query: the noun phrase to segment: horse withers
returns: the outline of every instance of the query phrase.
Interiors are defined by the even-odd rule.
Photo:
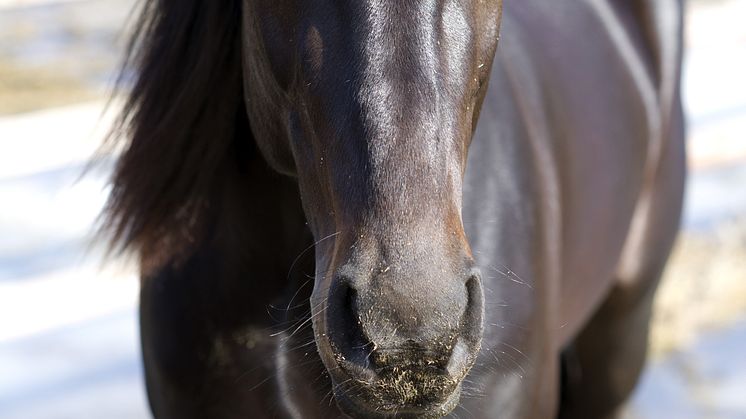
[[[157,418],[330,418],[434,418],[449,415],[490,418],[611,418],[633,387],[644,361],[651,300],[678,226],[684,182],[683,123],[679,94],[682,5],[676,0],[509,1],[489,0],[439,1],[159,0],[147,3],[133,40],[130,61],[138,71],[117,132],[128,131],[113,179],[108,221],[116,243],[139,252],[142,273],[140,317],[143,354],[149,401]]]

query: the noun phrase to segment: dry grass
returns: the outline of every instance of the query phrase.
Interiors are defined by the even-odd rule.
[[[68,76],[64,73],[48,67],[38,68],[17,65],[7,60],[0,60],[0,115],[24,112],[49,107],[77,103],[101,97],[100,93],[83,83],[80,79]]]
[[[651,351],[654,356],[658,356],[691,343],[704,331],[728,326],[732,322],[746,314],[746,217],[722,224],[716,231],[699,233],[683,232],[673,253],[656,298],[651,340]]]

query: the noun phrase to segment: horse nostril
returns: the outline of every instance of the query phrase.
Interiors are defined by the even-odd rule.
[[[461,326],[460,335],[472,346],[479,346],[483,332],[484,304],[484,297],[481,282],[481,276],[480,272],[477,268],[473,268],[470,272],[469,278],[466,282],[467,296],[467,305],[461,321]]]
[[[339,354],[347,360],[361,366],[368,367],[368,359],[373,345],[364,333],[360,320],[357,290],[352,287],[347,280],[340,279],[336,288],[330,298],[330,338]]]

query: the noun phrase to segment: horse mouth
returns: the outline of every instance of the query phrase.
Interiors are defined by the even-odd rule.
[[[436,367],[394,367],[374,372],[343,360],[339,363],[340,371],[349,377],[334,385],[334,392],[337,403],[344,413],[355,418],[369,418],[373,419],[394,417],[401,418],[440,418],[447,415],[458,405],[460,398],[460,381],[451,376],[445,371]]]
[[[371,385],[358,383],[348,386],[344,389],[335,389],[335,396],[338,405],[344,413],[354,418],[378,419],[391,418],[434,419],[444,417],[453,411],[460,402],[460,385],[453,383],[431,383],[423,388],[417,386],[410,380],[406,378],[396,379],[392,378],[383,378],[378,382]],[[418,374],[415,372],[405,372],[402,376],[410,374]]]

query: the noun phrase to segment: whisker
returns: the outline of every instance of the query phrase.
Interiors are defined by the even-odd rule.
[[[338,231],[331,234],[317,241],[310,245],[302,251],[299,254],[293,261],[290,266],[288,270],[288,274],[286,279],[289,280],[291,274],[293,269],[301,257],[310,250],[314,248],[315,246],[328,239],[336,236],[341,233]],[[291,301],[292,303],[292,298]]]
[[[287,332],[291,329],[295,327],[299,323],[303,323],[289,336],[291,336],[301,327],[307,322],[312,319],[316,315],[312,315],[304,319],[300,319],[294,323],[289,327],[283,330],[270,334],[270,337],[275,337]],[[325,303],[326,303],[327,299],[325,298],[314,306],[311,310],[312,312],[314,308],[316,308]],[[317,315],[324,311],[325,307],[321,310],[315,314]]]
[[[504,272],[494,266],[490,265],[489,268],[499,273],[504,277],[509,280],[516,283],[527,287],[533,291],[533,286],[521,278],[514,272],[508,268],[504,265],[502,265],[506,272]]]
[[[520,354],[530,365],[532,362],[531,358],[530,358],[519,349],[511,345],[506,342],[500,342],[500,344],[509,348]]]
[[[305,347],[315,344],[317,342],[313,339],[308,342],[298,345],[287,350],[288,352],[298,350]]]

